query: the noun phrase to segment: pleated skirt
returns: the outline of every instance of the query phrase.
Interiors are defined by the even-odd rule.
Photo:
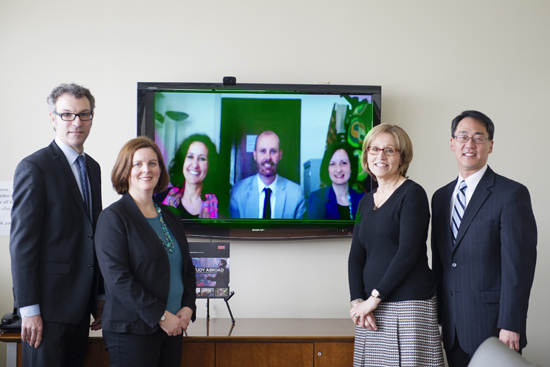
[[[423,366],[444,367],[444,361],[437,318],[437,305],[436,296],[431,299],[423,301],[418,300],[394,302],[381,302],[374,313],[378,330],[373,332],[356,326],[354,352],[354,367],[412,366],[417,367]]]

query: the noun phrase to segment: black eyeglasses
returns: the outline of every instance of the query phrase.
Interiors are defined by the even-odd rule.
[[[471,137],[467,135],[456,135],[458,136],[454,136],[454,138],[457,142],[462,143],[467,143],[470,139],[476,144],[483,144],[487,142],[488,138],[483,136],[478,135]]]
[[[87,121],[92,120],[93,117],[93,113],[89,112],[82,112],[78,114],[72,113],[59,113],[55,111],[52,112],[56,115],[60,116],[63,121],[74,121],[78,115],[81,121]]]
[[[367,149],[368,153],[372,155],[378,155],[382,150],[386,156],[392,156],[396,154],[399,150],[399,149],[392,147],[381,148],[374,146],[368,146]]]

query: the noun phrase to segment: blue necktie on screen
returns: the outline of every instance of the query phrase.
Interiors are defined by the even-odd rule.
[[[464,180],[462,180],[459,186],[459,189],[457,193],[453,210],[452,219],[452,229],[454,242],[456,239],[459,227],[463,217],[466,205],[466,201],[465,190],[468,188]]]
[[[90,190],[88,182],[88,178],[85,157],[81,155],[78,156],[77,161],[79,167],[79,171],[83,197],[86,209],[86,214],[90,220]]]

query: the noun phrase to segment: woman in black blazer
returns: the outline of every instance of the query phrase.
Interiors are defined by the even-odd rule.
[[[100,213],[97,225],[95,241],[100,268],[105,279],[106,301],[102,317],[103,336],[110,359],[110,366],[180,366],[182,350],[182,333],[195,318],[195,272],[181,219],[164,206],[153,201],[153,194],[165,190],[169,179],[160,151],[155,142],[143,136],[127,142],[120,152],[112,172],[113,188],[124,197]]]

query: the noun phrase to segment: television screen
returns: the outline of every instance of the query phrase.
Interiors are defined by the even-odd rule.
[[[170,176],[170,186],[167,191],[156,195],[156,199],[172,207],[181,217],[190,236],[246,238],[303,238],[351,235],[358,202],[364,194],[372,189],[373,182],[360,165],[360,156],[363,139],[369,130],[380,122],[381,86],[242,84],[231,85],[200,83],[138,83],[138,134],[153,138],[160,148]]]

